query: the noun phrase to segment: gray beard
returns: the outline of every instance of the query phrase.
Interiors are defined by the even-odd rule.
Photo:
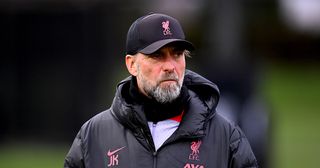
[[[180,83],[177,76],[172,73],[170,74],[168,74],[163,78],[168,79],[174,79],[178,82],[162,87],[160,86],[160,82],[155,85],[157,86],[153,86],[146,80],[145,80],[142,75],[141,77],[143,85],[143,89],[147,95],[154,99],[161,104],[170,103],[179,97],[181,90],[183,78]]]
[[[164,87],[166,88],[160,87],[158,84],[156,87],[149,89],[151,90],[146,90],[148,95],[149,95],[155,99],[158,102],[163,104],[172,102],[173,101],[180,95],[181,87],[178,83],[173,83],[175,84],[169,84],[171,85]]]

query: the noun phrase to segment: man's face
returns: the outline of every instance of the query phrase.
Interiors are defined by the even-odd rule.
[[[184,77],[185,69],[186,65],[185,60],[184,50],[173,46],[168,46],[160,49],[153,54],[147,55],[139,53],[134,56],[132,56],[133,62],[134,73],[129,72],[136,77],[139,90],[144,94],[149,97],[153,98],[160,103],[166,103],[171,102],[179,96]]]

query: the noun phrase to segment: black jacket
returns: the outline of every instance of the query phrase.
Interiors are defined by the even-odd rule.
[[[131,77],[128,78],[119,83],[114,100],[110,109],[98,114],[85,123],[77,135],[68,154],[65,159],[64,167],[85,168],[105,168],[109,167],[126,168],[229,168],[237,168],[258,167],[255,157],[246,138],[240,128],[229,122],[216,113],[215,109],[217,105],[219,97],[219,92],[216,85],[192,71],[187,70],[185,75],[184,84],[187,88],[190,96],[187,109],[178,128],[170,138],[155,152],[153,142],[143,110],[145,108],[139,104],[134,104],[127,102],[123,95],[125,95],[129,88]]]

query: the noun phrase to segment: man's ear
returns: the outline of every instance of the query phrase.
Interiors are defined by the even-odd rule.
[[[130,74],[134,76],[137,76],[137,69],[136,56],[130,55],[126,55],[125,61],[126,63],[127,68]]]

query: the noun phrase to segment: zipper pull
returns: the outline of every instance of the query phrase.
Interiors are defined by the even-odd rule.
[[[152,128],[156,127],[157,123],[158,122],[153,122],[152,126],[154,127]]]

